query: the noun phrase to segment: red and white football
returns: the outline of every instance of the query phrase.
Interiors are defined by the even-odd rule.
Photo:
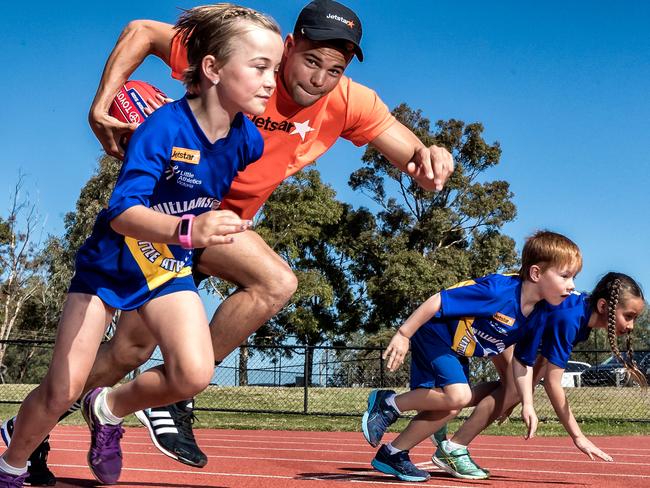
[[[151,100],[160,104],[161,103],[157,96],[159,94],[166,98],[165,94],[157,88],[147,82],[135,80],[128,80],[121,88],[114,98],[109,109],[109,114],[122,122],[141,124],[148,116],[144,109],[149,107]]]

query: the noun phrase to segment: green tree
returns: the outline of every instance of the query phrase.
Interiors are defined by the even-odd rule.
[[[0,339],[4,341],[19,337],[21,320],[27,307],[42,291],[45,285],[42,256],[40,250],[39,227],[41,223],[36,207],[27,194],[23,194],[24,178],[21,173],[12,193],[9,213],[6,218],[0,218]],[[9,377],[16,364],[13,355],[7,344],[3,342],[0,346],[0,380],[4,381]]]
[[[502,233],[502,226],[516,217],[516,210],[507,181],[486,181],[484,172],[499,163],[501,151],[498,143],[489,144],[482,138],[483,126],[479,123],[466,124],[459,120],[438,121],[433,132],[429,120],[403,103],[393,111],[395,117],[412,130],[427,146],[433,144],[444,146],[453,154],[456,165],[453,174],[442,191],[435,193],[424,191],[407,175],[398,170],[374,148],[369,147],[363,157],[364,166],[351,175],[349,183],[352,188],[368,196],[379,208],[374,215],[364,208],[348,213],[344,229],[350,237],[343,251],[351,259],[350,272],[368,307],[365,329],[370,332],[399,324],[424,300],[442,288],[459,281],[493,272],[512,270],[518,262],[513,239]]]
[[[67,213],[64,218],[65,233],[62,238],[51,238],[48,243],[47,250],[50,279],[52,283],[55,305],[58,309],[62,305],[68,285],[74,271],[74,261],[76,252],[90,234],[96,218],[100,211],[107,206],[121,166],[121,161],[106,155],[99,159],[98,164],[94,173],[81,190],[74,211]]]
[[[348,211],[348,207],[336,199],[334,189],[322,182],[317,170],[308,170],[297,175],[286,182],[276,190],[265,206],[257,227],[258,232],[275,251],[286,260],[298,277],[299,287],[289,305],[272,318],[263,333],[272,337],[293,336],[301,344],[316,345],[339,336],[347,330],[357,327],[358,322],[351,322],[350,317],[355,315],[355,307],[351,302],[353,293],[337,247],[338,228],[344,214]]]
[[[100,211],[107,206],[122,162],[115,158],[105,155],[99,159],[98,164],[94,173],[81,190],[74,211],[67,213],[64,218],[65,234],[61,237],[52,237],[48,240],[44,254],[48,268],[48,274],[49,290],[47,300],[48,306],[44,313],[53,331],[56,326],[69,284],[74,272],[74,261],[76,252],[90,234],[96,218]]]

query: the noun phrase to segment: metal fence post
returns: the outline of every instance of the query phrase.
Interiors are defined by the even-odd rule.
[[[379,355],[379,361],[380,365],[379,369],[380,375],[380,388],[384,388],[384,367],[383,348],[383,344],[380,344],[381,350],[380,348]]]
[[[303,387],[303,413],[306,414],[308,413],[308,391],[309,377],[308,379],[309,373],[309,349],[310,349],[308,345],[306,345],[305,348],[304,374]]]
[[[239,369],[238,367],[234,367],[233,369],[234,375],[234,384],[235,386],[239,386]],[[238,354],[241,355],[241,345],[238,349]],[[237,364],[239,364],[239,358],[236,359],[238,360]]]

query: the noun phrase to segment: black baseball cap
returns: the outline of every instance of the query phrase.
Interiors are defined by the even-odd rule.
[[[343,40],[350,42],[359,61],[363,61],[363,55],[360,45],[362,34],[362,27],[359,18],[352,10],[338,2],[330,0],[315,0],[304,7],[299,15],[294,28],[294,34],[301,34],[307,38],[314,41]]]

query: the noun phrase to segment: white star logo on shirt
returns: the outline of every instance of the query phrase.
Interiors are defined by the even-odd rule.
[[[308,120],[304,122],[296,122],[294,123],[295,127],[293,131],[289,135],[299,134],[303,142],[307,133],[315,130],[315,129],[309,126],[309,124],[310,120]]]

